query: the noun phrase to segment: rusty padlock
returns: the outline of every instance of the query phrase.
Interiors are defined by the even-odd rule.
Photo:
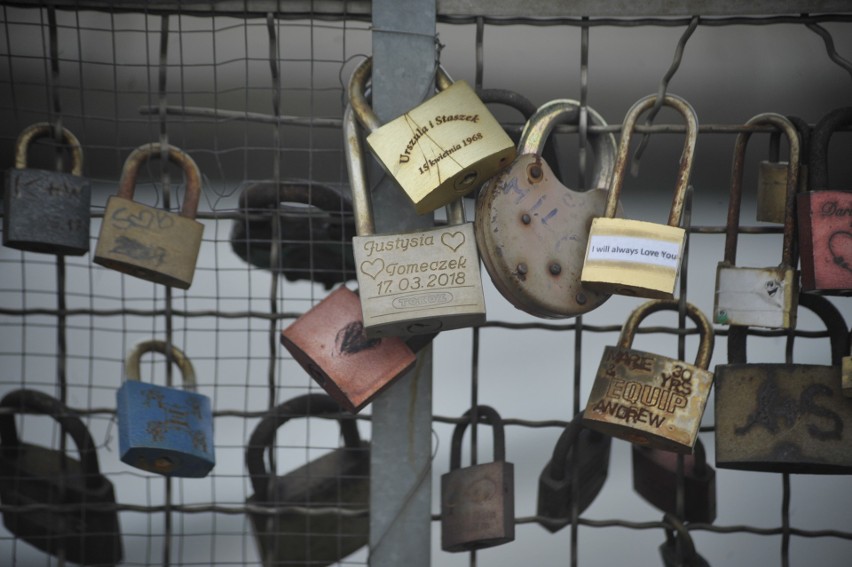
[[[696,360],[694,364],[630,348],[639,323],[648,315],[662,310],[679,311],[679,303],[674,300],[657,300],[644,303],[631,314],[622,328],[617,346],[606,346],[584,413],[584,426],[638,444],[681,453],[692,452],[713,379],[713,374],[707,370],[714,346],[714,331],[705,315],[692,304],[686,303],[686,314],[698,327],[700,338]]]
[[[586,287],[600,292],[651,298],[672,299],[680,271],[686,234],[685,229],[680,227],[698,131],[698,122],[694,109],[682,98],[670,94],[665,96],[664,105],[672,107],[682,114],[686,123],[686,136],[677,176],[675,194],[666,225],[629,219],[615,219],[617,206],[628,158],[632,131],[640,114],[654,106],[657,99],[656,95],[649,95],[636,102],[629,110],[624,120],[615,168],[604,214],[592,221],[581,279]]]
[[[684,523],[672,514],[664,514],[663,523],[668,524],[665,528],[666,540],[660,547],[660,553],[663,560],[664,567],[710,567],[708,562],[696,551],[693,541]]]
[[[575,122],[579,121],[580,103],[567,99],[557,99],[542,105],[525,125],[518,148],[518,156],[507,170],[489,180],[479,193],[474,227],[481,258],[497,290],[518,309],[539,317],[554,318],[575,317],[596,308],[609,298],[610,294],[589,289],[579,281],[592,219],[603,214],[616,153],[615,137],[609,133],[590,136],[596,160],[591,191],[573,191],[562,184],[542,157],[543,146],[555,124],[570,118]],[[595,110],[588,108],[591,124],[604,127],[606,123]]]
[[[831,365],[768,363],[747,363],[746,356],[747,327],[731,327],[728,337],[728,365],[717,365],[715,389],[716,465],[720,468],[773,472],[816,474],[849,474],[852,470],[852,446],[848,438],[848,428],[852,426],[852,400],[842,395],[841,360],[848,352],[848,328],[842,314],[827,298],[818,295],[801,293],[798,304],[816,313],[827,328],[831,343]]]
[[[759,221],[785,225],[788,191],[788,174],[791,162],[798,171],[797,177],[796,192],[807,191],[808,154],[810,129],[806,121],[796,116],[787,116],[787,120],[793,125],[798,133],[799,155],[798,163],[792,160],[784,161],[779,161],[781,132],[775,131],[770,135],[770,159],[759,162],[756,204],[756,219]]]
[[[138,147],[128,156],[123,167],[118,193],[108,198],[94,259],[94,263],[155,283],[186,289],[191,286],[205,225],[195,220],[201,189],[201,174],[193,158],[175,146],[168,146],[168,159],[183,168],[186,181],[186,193],[180,215],[133,201],[138,170],[144,161],[161,157],[161,145],[157,142]]]
[[[485,405],[478,405],[464,413],[463,418],[489,423],[493,428],[494,450],[493,461],[461,468],[462,438],[468,423],[467,419],[456,425],[452,437],[450,471],[441,476],[441,545],[443,550],[450,552],[468,551],[496,546],[513,541],[515,537],[514,517],[514,464],[505,461],[505,437],[502,419],[495,409]]]
[[[798,134],[793,124],[780,114],[766,113],[753,116],[745,126],[772,125],[780,129],[788,138],[790,149],[790,159],[787,165],[785,196],[787,195],[781,262],[777,267],[751,268],[736,266],[736,258],[742,196],[742,184],[746,145],[751,135],[749,131],[740,132],[736,138],[731,178],[731,188],[727,218],[724,260],[718,264],[716,274],[716,286],[714,298],[714,322],[725,325],[756,326],[772,328],[789,328],[795,326],[799,281],[794,252],[795,228],[795,196],[797,185],[799,154]]]
[[[18,137],[15,148],[15,168],[7,171],[4,198],[3,244],[8,247],[26,251],[64,255],[84,255],[89,251],[91,190],[89,181],[82,177],[83,155],[81,144],[70,130],[63,128],[62,133],[67,148],[70,152],[72,164],[70,173],[27,168],[27,151],[34,140],[50,136],[53,131],[52,124],[45,122],[30,125]]]

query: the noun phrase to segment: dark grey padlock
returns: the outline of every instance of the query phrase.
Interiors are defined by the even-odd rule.
[[[701,556],[697,552],[690,535],[684,524],[673,515],[667,513],[662,520],[670,526],[665,528],[666,540],[659,548],[665,567],[710,567],[709,563]]]
[[[266,469],[263,453],[274,444],[276,430],[290,419],[339,413],[343,411],[332,398],[324,394],[308,394],[294,398],[275,407],[261,420],[251,435],[245,457],[254,493],[248,500],[249,507],[263,507],[263,511],[248,511],[263,566],[296,565],[326,566],[339,561],[368,543],[369,533],[369,515],[354,512],[369,509],[370,448],[368,443],[361,440],[354,419],[339,419],[345,445],[282,476],[275,476]],[[304,512],[329,507],[343,510],[339,512],[312,514]]]
[[[514,465],[505,461],[505,437],[502,419],[494,409],[485,405],[478,405],[464,413],[463,418],[470,418],[457,425],[453,431],[449,472],[441,476],[441,538],[442,550],[450,552],[468,551],[500,545],[514,540]],[[490,423],[493,429],[494,447],[493,462],[461,468],[461,447],[463,435],[469,421],[475,420]]]
[[[610,457],[611,437],[582,426],[582,412],[580,412],[563,431],[556,444],[552,457],[545,466],[539,477],[537,514],[547,520],[540,520],[541,525],[553,533],[559,530],[571,522],[574,493],[573,468],[577,467],[578,488],[577,515],[582,514],[598,495],[607,477]]]

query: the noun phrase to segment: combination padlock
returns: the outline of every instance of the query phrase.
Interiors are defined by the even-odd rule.
[[[788,174],[791,162],[798,172],[796,188],[797,192],[807,191],[808,161],[810,128],[806,121],[796,116],[788,116],[787,120],[795,127],[798,133],[799,157],[798,162],[791,159],[785,162],[779,160],[781,132],[772,132],[770,139],[770,159],[761,161],[759,165],[756,204],[756,217],[758,221],[780,224],[784,224],[787,216],[788,180]]]
[[[665,528],[666,541],[660,547],[660,553],[665,567],[710,567],[708,562],[697,552],[691,537],[685,525],[672,514],[666,514],[663,519],[664,523],[669,524]]]

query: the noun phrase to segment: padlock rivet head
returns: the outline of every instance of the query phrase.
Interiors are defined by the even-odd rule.
[[[543,170],[539,164],[531,164],[528,169],[528,174],[530,182],[534,183],[540,181],[543,177]]]
[[[576,303],[580,305],[584,305],[587,301],[587,298],[583,292],[576,294],[575,299]]]
[[[517,270],[518,274],[522,275],[526,275],[528,271],[527,265],[524,263],[519,263],[517,266]]]
[[[548,267],[549,270],[551,274],[555,276],[560,274],[561,272],[561,265],[555,262],[552,262]]]
[[[527,213],[523,213],[521,217],[521,221],[526,225],[530,224],[531,220],[531,216]]]
[[[169,458],[165,457],[160,457],[155,459],[153,464],[154,468],[158,471],[165,472],[171,471],[174,467],[174,463]]]

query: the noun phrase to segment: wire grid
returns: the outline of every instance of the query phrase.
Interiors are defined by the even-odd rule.
[[[182,292],[126,278],[91,265],[89,258],[61,258],[3,250],[1,275],[4,389],[27,387],[50,392],[82,413],[98,444],[102,470],[116,483],[132,480],[133,490],[117,491],[127,564],[249,564],[257,561],[244,501],[252,491],[242,464],[244,444],[258,418],[269,408],[300,393],[320,390],[278,346],[279,329],[326,295],[322,286],[287,281],[277,273],[249,267],[235,259],[228,242],[233,221],[241,218],[236,201],[247,180],[290,179],[344,185],[338,114],[317,115],[317,108],[342,108],[344,72],[352,56],[369,51],[369,26],[355,18],[294,20],[254,14],[198,17],[191,15],[21,9],[4,6],[5,58],[3,108],[14,117],[2,133],[3,155],[8,156],[17,133],[30,123],[46,120],[73,130],[83,142],[86,158],[85,173],[93,181],[94,234],[126,154],[138,145],[152,141],[168,142],[189,152],[199,164],[205,178],[200,215],[206,231],[193,290]],[[169,481],[130,469],[117,462],[113,398],[129,347],[153,336],[180,345],[196,366],[200,390],[212,398],[217,431],[229,433],[227,441],[217,432],[217,466],[207,480]],[[585,345],[589,333],[617,333],[622,322],[590,316],[562,323],[493,320],[471,332],[471,405],[481,402],[479,370],[482,344],[501,331],[548,330],[564,335],[566,344],[573,344],[572,414],[576,413],[590,382]],[[335,425],[305,420],[304,425],[288,424],[286,438],[280,434],[272,460],[284,471],[336,447]],[[479,18],[449,22],[476,26],[476,83],[482,84],[485,31],[515,24],[555,25],[581,29],[581,102],[588,100],[589,37],[596,25],[631,26],[631,20],[508,21]],[[852,532],[791,527],[789,478],[783,474],[781,526],[689,525],[696,532],[782,535],[781,564],[788,565],[790,536],[852,539]],[[145,203],[174,207],[184,189],[176,172],[152,161],[136,196]],[[579,517],[570,528],[571,565],[579,564],[580,527],[660,530],[662,522]],[[52,564],[51,557],[35,554],[9,534],[0,539],[0,556],[9,555],[15,564]],[[569,424],[565,414],[539,419],[512,418],[512,408],[499,407],[509,427],[559,430]],[[20,421],[21,437],[60,447],[64,441],[53,427],[49,435],[29,417]],[[168,363],[145,360],[145,379],[178,385]],[[684,358],[686,330],[682,318],[678,326],[652,326],[641,330],[678,335],[678,357]],[[701,134],[734,134],[743,129],[737,123],[702,125]],[[750,24],[813,23],[812,17],[748,19]],[[693,225],[691,237],[723,234],[724,226]],[[682,132],[676,123],[637,128],[647,132]],[[778,228],[742,227],[747,234],[778,234]],[[457,424],[459,414],[433,416],[436,424]],[[653,26],[689,25],[693,20],[659,20]],[[521,526],[546,520],[525,514],[515,520]],[[366,564],[366,550],[348,559],[345,564]],[[55,164],[39,154],[33,163],[51,170]],[[239,46],[237,56],[219,53],[225,44]],[[358,421],[365,436],[369,430],[367,413]],[[450,429],[437,427],[437,437],[448,440]],[[821,332],[797,331],[797,336],[826,336]],[[681,297],[687,297],[687,278],[682,278]],[[478,453],[475,426],[471,454]],[[582,145],[578,176],[584,174]],[[343,239],[325,244],[344,247]],[[212,86],[198,90],[197,80]],[[815,21],[839,21],[829,16]],[[275,257],[275,238],[269,254]]]

